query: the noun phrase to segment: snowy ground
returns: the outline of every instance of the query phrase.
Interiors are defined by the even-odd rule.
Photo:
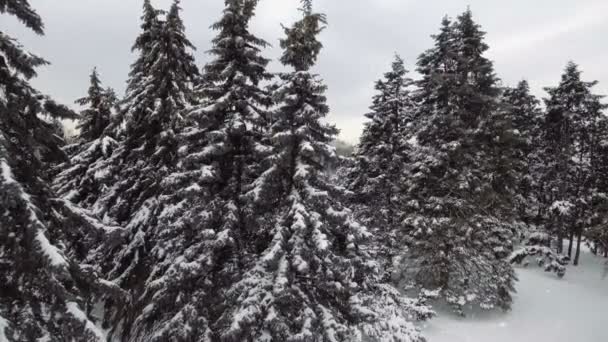
[[[430,342],[608,342],[608,278],[604,264],[607,259],[595,257],[586,251],[581,256],[581,265],[577,267],[569,266],[564,279],[558,279],[553,273],[546,273],[532,264],[527,268],[516,269],[519,279],[512,309],[509,313],[491,312],[472,314],[465,318],[459,318],[447,312],[438,312],[438,316],[430,321],[423,331]]]

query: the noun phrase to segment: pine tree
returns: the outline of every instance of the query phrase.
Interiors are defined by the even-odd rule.
[[[125,242],[117,247],[107,257],[103,267],[109,277],[129,291],[133,297],[133,303],[126,307],[121,303],[108,302],[107,319],[112,328],[111,335],[124,340],[149,340],[156,331],[153,327],[155,320],[143,321],[142,317],[155,314],[146,309],[149,298],[148,277],[153,277],[154,266],[161,261],[163,256],[156,249],[162,238],[162,234],[171,227],[159,225],[158,219],[163,207],[161,196],[173,190],[173,184],[167,181],[177,168],[178,141],[177,136],[182,128],[184,111],[194,102],[192,86],[198,74],[191,51],[193,47],[184,34],[184,26],[179,14],[179,2],[175,1],[163,21],[158,17],[162,12],[154,9],[147,0],[144,4],[142,31],[134,46],[140,53],[132,67],[126,95],[121,105],[120,124],[124,126],[121,140],[111,156],[100,167],[108,172],[111,182],[109,187],[94,205],[94,209],[107,219],[116,221],[127,229],[128,235]]]
[[[242,278],[227,291],[229,306],[219,323],[222,340],[230,341],[362,341],[366,339],[400,341],[421,341],[421,336],[408,319],[414,314],[422,319],[432,315],[426,307],[403,297],[393,287],[378,284],[374,264],[362,247],[369,234],[365,228],[354,221],[352,212],[341,203],[345,189],[332,185],[325,169],[337,157],[331,144],[338,130],[322,121],[329,111],[324,94],[326,88],[317,75],[310,73],[322,46],[316,36],[324,29],[325,15],[312,13],[309,2],[304,2],[303,17],[290,28],[285,28],[286,37],[280,41],[284,51],[280,61],[295,70],[281,75],[281,83],[275,94],[278,107],[273,113],[273,120],[270,130],[272,149],[264,162],[265,170],[249,194],[260,207],[272,207],[271,218],[263,226],[269,236],[255,256],[256,260]]]
[[[515,157],[522,162],[518,165],[522,167],[517,170],[517,188],[516,192],[517,196],[516,202],[518,207],[519,218],[526,223],[532,223],[532,218],[538,214],[538,204],[534,196],[534,189],[538,187],[534,176],[535,164],[538,159],[539,127],[542,113],[539,106],[539,101],[530,92],[529,84],[526,80],[522,80],[513,88],[506,88],[502,95],[502,103],[515,134],[520,137],[519,144],[515,146]]]
[[[390,278],[393,259],[402,247],[399,241],[401,228],[399,218],[403,216],[401,198],[403,179],[409,139],[413,130],[413,105],[410,96],[410,91],[413,81],[407,77],[407,71],[401,58],[396,56],[391,70],[384,75],[384,79],[377,81],[375,88],[378,93],[374,96],[371,111],[365,115],[369,120],[365,125],[354,159],[355,163],[348,173],[348,189],[354,192],[355,203],[358,219],[372,230],[377,241],[376,245],[381,249],[380,254],[386,264],[385,268]]]
[[[593,139],[594,155],[591,161],[591,165],[594,183],[593,184],[591,208],[592,214],[589,220],[589,225],[585,232],[585,236],[590,243],[592,252],[597,255],[608,257],[608,194],[608,119],[605,115],[599,117]]]
[[[108,182],[109,173],[104,169],[106,160],[111,157],[112,153],[118,144],[114,133],[110,127],[115,114],[116,98],[113,90],[103,88],[96,69],[95,68],[90,76],[90,85],[87,96],[76,101],[78,105],[87,106],[80,114],[78,127],[79,131],[76,143],[64,149],[69,153],[70,161],[59,166],[60,172],[54,179],[54,188],[59,196],[83,207],[90,208],[99,198]]]
[[[581,73],[575,63],[569,62],[558,86],[554,88],[546,88],[550,98],[545,99],[547,110],[542,125],[542,136],[543,156],[541,172],[541,179],[544,186],[542,193],[549,217],[548,228],[557,238],[557,251],[562,252],[564,237],[569,234],[568,256],[571,256],[575,236],[577,239],[577,246],[573,264],[577,264],[580,251],[580,245],[585,228],[589,225],[588,217],[592,216],[592,206],[595,184],[593,164],[597,153],[599,121],[606,106],[601,103],[601,97],[592,93],[592,87],[598,83],[581,81]]]
[[[94,68],[90,76],[90,86],[88,90],[88,96],[77,100],[76,103],[82,106],[90,106],[80,113],[79,123],[77,127],[79,131],[79,138],[84,141],[89,142],[100,137],[110,123],[113,103],[109,101],[108,97],[102,87],[96,67]]]
[[[43,59],[25,52],[14,39],[0,31],[0,228],[0,271],[3,280],[0,285],[0,341],[58,340],[103,341],[102,332],[94,325],[94,319],[88,314],[93,297],[117,289],[112,284],[99,278],[94,266],[83,263],[87,256],[89,248],[94,247],[100,238],[108,238],[110,233],[121,232],[117,228],[104,226],[92,218],[84,211],[57,198],[48,185],[49,164],[65,158],[53,126],[41,118],[73,118],[74,114],[65,107],[56,103],[30,86],[29,80],[36,75],[36,68],[46,63]],[[43,21],[26,0],[16,1],[0,1],[0,14],[14,15],[29,28],[38,34],[43,35]]]
[[[252,201],[244,195],[254,187],[254,182],[261,172],[259,163],[268,149],[265,134],[271,120],[270,115],[266,108],[272,103],[269,93],[262,87],[262,82],[270,80],[273,76],[265,70],[269,60],[261,56],[261,49],[267,47],[268,43],[249,32],[249,23],[253,16],[257,5],[257,0],[226,0],[222,18],[212,26],[219,33],[213,40],[210,52],[215,58],[204,67],[205,81],[201,90],[206,103],[191,112],[191,117],[204,134],[202,153],[186,157],[187,164],[195,165],[201,162],[208,167],[208,175],[203,175],[200,180],[208,183],[209,175],[213,175],[212,193],[213,201],[211,207],[220,210],[211,215],[219,214],[224,217],[212,225],[222,231],[233,240],[235,251],[246,252],[245,249],[256,248],[249,243],[257,232],[255,225],[256,216],[252,211]],[[190,142],[198,138],[196,130],[189,136]]]
[[[150,340],[165,340],[172,337],[179,341],[214,341],[219,339],[219,333],[213,327],[226,308],[224,291],[241,276],[241,271],[247,267],[256,237],[258,223],[261,219],[246,194],[259,174],[259,161],[267,148],[262,144],[268,117],[265,108],[271,100],[260,84],[272,76],[264,70],[268,62],[259,52],[268,44],[250,33],[248,27],[258,1],[244,0],[226,0],[222,18],[211,27],[220,32],[213,40],[210,52],[215,58],[205,66],[203,76],[197,87],[198,105],[187,113],[184,131],[179,136],[179,169],[164,180],[174,188],[162,196],[164,207],[159,214],[159,242],[153,252],[163,256],[152,271],[146,295],[150,300],[147,311],[140,317],[143,331],[145,321],[153,327],[148,335]]]
[[[140,27],[141,31],[139,35],[136,39],[132,47],[132,51],[137,51],[139,56],[135,63],[132,64],[127,85],[127,92],[133,91],[140,86],[142,82],[145,82],[144,77],[148,75],[148,70],[154,61],[153,58],[153,50],[157,40],[161,24],[159,17],[164,12],[153,7],[150,0],[144,0],[143,5],[143,13],[140,19],[141,23]]]
[[[417,290],[434,290],[459,313],[468,304],[488,308],[499,307],[509,309],[515,274],[507,259],[512,249],[512,234],[509,215],[513,176],[511,169],[514,159],[510,151],[515,138],[504,113],[498,106],[499,90],[491,61],[482,55],[489,47],[483,42],[484,34],[473,20],[471,12],[467,10],[453,22],[444,17],[440,33],[435,37],[435,46],[420,56],[417,69],[423,78],[418,82],[419,115],[420,125],[416,137],[417,144],[409,156],[405,211],[409,213],[404,220],[408,238],[408,252],[404,260],[403,278],[413,283]]]

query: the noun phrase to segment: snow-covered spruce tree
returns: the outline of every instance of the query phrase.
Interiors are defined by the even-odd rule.
[[[2,277],[0,284],[0,340],[24,342],[35,341],[102,341],[103,337],[88,314],[90,302],[95,295],[114,288],[111,284],[100,279],[93,267],[82,262],[95,241],[114,228],[101,225],[79,209],[57,198],[50,188],[46,176],[50,163],[65,159],[53,127],[40,117],[73,118],[67,108],[57,104],[31,87],[28,80],[36,75],[36,67],[46,64],[44,60],[28,53],[12,38],[0,31],[0,273]],[[39,34],[43,34],[42,20],[26,0],[18,1],[0,1],[0,14],[14,15],[29,28]]]
[[[94,68],[90,76],[90,84],[87,96],[77,100],[76,103],[82,106],[87,106],[89,107],[82,111],[79,120],[77,127],[79,131],[79,139],[88,142],[96,139],[103,135],[104,131],[110,123],[113,106],[111,94],[107,94],[103,88],[96,68]]]
[[[576,63],[569,62],[558,86],[554,88],[545,88],[549,95],[545,102],[547,108],[545,117],[541,125],[542,135],[542,158],[540,171],[543,188],[544,203],[548,206],[547,211],[549,228],[557,239],[557,250],[561,253],[564,237],[569,236],[568,256],[572,256],[572,250],[575,236],[577,239],[577,247],[573,264],[578,264],[578,256],[580,252],[580,245],[585,228],[590,224],[589,218],[593,216],[593,202],[596,180],[593,166],[599,146],[599,121],[606,106],[601,103],[601,96],[593,94],[592,89],[598,82],[583,82]]]
[[[159,13],[147,0],[144,4],[143,31],[134,46],[140,53],[132,68],[125,98],[122,103],[120,116],[124,130],[124,135],[110,158],[106,159],[101,167],[112,175],[112,183],[92,208],[106,219],[116,220],[127,229],[126,241],[109,254],[104,268],[109,277],[129,291],[133,297],[133,302],[127,306],[122,303],[107,302],[107,317],[112,335],[124,341],[148,341],[147,329],[154,330],[139,318],[148,311],[144,309],[148,304],[147,279],[158,260],[153,251],[164,231],[158,227],[158,217],[162,210],[161,195],[173,190],[172,184],[165,181],[176,171],[178,142],[176,136],[182,126],[183,111],[193,102],[192,85],[198,74],[191,51],[193,47],[184,34],[184,26],[179,15],[179,2],[175,1],[163,21],[157,17]]]
[[[518,184],[516,200],[519,219],[527,225],[521,231],[522,246],[511,254],[510,258],[511,264],[522,264],[527,267],[530,258],[534,258],[537,264],[546,271],[556,273],[561,279],[565,274],[568,258],[557,253],[551,246],[551,236],[547,233],[544,220],[547,198],[544,193],[544,189],[548,184],[542,181],[539,171],[545,167],[543,157],[542,138],[540,127],[543,118],[543,114],[539,107],[539,101],[530,93],[529,84],[525,80],[518,83],[515,88],[506,88],[502,95],[502,101],[515,133],[522,138],[515,147],[515,152],[519,160],[523,161],[521,168],[517,170]]]
[[[418,84],[419,115],[420,125],[416,137],[417,142],[409,158],[406,192],[405,227],[408,234],[408,252],[403,261],[403,275],[405,282],[413,282],[414,290],[438,290],[439,297],[452,305],[459,314],[465,306],[473,305],[488,309],[496,307],[509,309],[515,274],[507,259],[512,249],[512,234],[509,213],[511,207],[513,175],[513,161],[511,145],[516,138],[503,111],[499,110],[497,81],[491,61],[483,56],[488,47],[483,40],[484,34],[473,20],[471,12],[467,10],[453,23],[447,18],[443,20],[440,34],[434,36],[436,46],[419,56],[418,70],[422,77]]]
[[[248,195],[263,207],[269,203],[273,205],[272,218],[266,225],[269,235],[245,276],[227,291],[228,308],[219,322],[221,338],[227,341],[361,341],[369,339],[375,341],[423,341],[411,320],[428,318],[431,314],[430,310],[416,301],[403,297],[392,287],[378,283],[377,269],[361,245],[369,235],[365,228],[353,220],[352,212],[341,203],[344,189],[331,184],[326,173],[326,167],[336,156],[331,143],[337,133],[336,128],[321,121],[329,111],[324,94],[326,88],[317,75],[310,73],[322,45],[317,39],[325,24],[325,15],[313,13],[307,0],[303,10],[304,16],[290,28],[285,28],[286,37],[280,41],[284,52],[280,60],[283,64],[294,68],[293,72],[281,74],[282,83],[275,92],[278,108],[274,111],[270,133],[273,147],[264,164],[266,169]]]
[[[538,216],[538,206],[534,191],[538,186],[534,176],[535,164],[538,159],[539,133],[539,126],[542,115],[538,99],[530,93],[529,83],[525,80],[521,80],[515,88],[506,88],[502,95],[502,103],[515,134],[520,137],[519,142],[515,147],[516,158],[522,162],[518,165],[522,167],[517,170],[517,197],[516,201],[518,211],[519,219],[528,224],[532,223],[533,219]]]
[[[87,96],[75,101],[82,106],[87,106],[81,111],[78,125],[79,133],[74,144],[66,146],[65,150],[71,160],[59,166],[60,172],[54,179],[53,186],[59,196],[83,207],[90,208],[101,195],[108,181],[109,173],[104,170],[105,160],[111,156],[118,143],[115,138],[114,133],[109,127],[115,114],[116,100],[114,92],[110,89],[103,88],[96,69],[90,74],[90,85]]]
[[[161,23],[158,16],[163,12],[154,8],[149,0],[143,0],[143,13],[141,17],[141,33],[136,39],[131,50],[139,52],[138,57],[132,65],[127,84],[126,94],[122,101],[118,102],[115,107],[116,113],[103,133],[121,142],[119,146],[112,146],[109,156],[97,160],[94,172],[88,175],[98,176],[95,183],[103,185],[96,190],[103,190],[97,194],[91,193],[87,194],[88,200],[94,201],[91,205],[91,210],[98,216],[105,216],[105,220],[117,220],[116,214],[108,215],[110,203],[115,200],[116,192],[109,192],[106,187],[115,186],[120,180],[119,172],[123,171],[121,167],[126,154],[134,147],[125,145],[127,125],[127,116],[132,115],[132,112],[143,112],[144,116],[151,111],[153,100],[139,96],[148,91],[158,91],[159,85],[147,89],[146,85],[152,84],[149,77],[154,60],[159,55],[152,52],[158,40]],[[70,194],[67,188],[62,193],[73,201],[77,201],[78,194]],[[62,177],[54,183],[59,190],[65,182]],[[112,92],[107,92],[108,100],[116,95]],[[105,199],[100,197],[109,195],[113,196]],[[135,122],[134,118],[130,118],[130,122]],[[67,168],[64,172],[70,172]],[[130,102],[138,101],[134,104]]]
[[[591,205],[593,214],[590,218],[590,225],[585,232],[585,237],[593,253],[601,256],[608,257],[608,117],[602,116],[598,121],[597,128],[594,140],[594,156],[591,161],[592,165],[594,183],[593,198]]]
[[[162,198],[164,208],[159,216],[158,244],[152,251],[161,258],[153,269],[146,291],[148,307],[138,319],[136,331],[141,340],[216,341],[220,339],[218,330],[213,327],[226,308],[225,290],[238,280],[249,267],[256,241],[263,241],[257,237],[259,222],[264,218],[246,195],[259,175],[260,161],[266,153],[262,143],[267,122],[266,106],[270,104],[270,97],[261,87],[261,82],[271,77],[265,68],[268,62],[259,52],[268,44],[248,31],[249,22],[253,16],[257,1],[245,0],[227,0],[221,19],[212,26],[219,34],[213,39],[210,51],[214,58],[205,66],[203,78],[197,90],[200,104],[188,112],[184,131],[178,137],[180,141],[178,170],[164,180],[176,190],[165,193]]]
[[[385,73],[384,78],[376,82],[375,88],[377,92],[372,101],[371,111],[365,115],[369,120],[365,125],[354,157],[354,164],[348,173],[348,187],[354,194],[353,198],[358,220],[371,229],[378,242],[373,245],[379,248],[379,256],[383,261],[386,274],[390,279],[393,258],[402,247],[399,241],[401,228],[400,219],[403,215],[400,201],[407,153],[408,140],[413,130],[413,116],[414,110],[410,96],[410,92],[413,81],[407,77],[407,71],[401,58],[396,55],[391,71]]]

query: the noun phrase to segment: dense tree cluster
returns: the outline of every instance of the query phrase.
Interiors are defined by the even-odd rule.
[[[395,87],[390,73],[376,85],[380,92],[371,109],[389,107],[389,114],[371,116],[372,122],[365,127],[352,173],[367,181],[375,207],[370,211],[390,220],[387,224],[372,218],[381,231],[379,248],[398,246],[389,255],[397,273],[393,275],[420,292],[434,291],[459,311],[467,304],[475,304],[487,308],[509,308],[515,275],[507,259],[513,248],[513,232],[510,225],[513,191],[516,138],[512,132],[506,113],[499,108],[500,92],[491,62],[482,55],[488,48],[483,39],[484,34],[473,20],[471,12],[467,10],[453,22],[447,18],[443,20],[440,33],[434,37],[435,46],[419,56],[417,71],[422,75],[409,96],[390,89]],[[391,73],[403,74],[403,63],[398,60]],[[349,187],[356,192],[361,181],[355,180]],[[398,88],[405,92],[407,83],[400,79]]]
[[[144,0],[141,31],[132,48],[136,54],[123,98],[103,86],[99,72],[93,68],[86,96],[76,101],[80,115],[35,90],[29,83],[45,60],[25,52],[15,39],[0,31],[0,321],[0,341],[200,341],[325,341],[425,341],[416,324],[435,315],[427,301],[443,301],[463,315],[469,307],[510,309],[516,279],[513,265],[535,257],[539,265],[563,278],[570,257],[577,265],[582,243],[587,242],[596,254],[608,254],[608,125],[601,97],[592,92],[596,82],[584,82],[576,64],[569,62],[558,87],[548,88],[543,108],[524,80],[514,88],[502,87],[489,58],[483,32],[469,9],[455,19],[445,18],[431,48],[420,55],[416,65],[417,81],[409,76],[405,61],[396,55],[389,71],[377,82],[361,140],[351,157],[336,154],[337,128],[327,122],[326,84],[313,71],[323,47],[319,37],[328,23],[325,14],[315,12],[311,0],[301,0],[300,17],[287,27],[280,41],[282,72],[271,74],[263,51],[269,44],[250,30],[258,0],[225,0],[225,8],[211,28],[217,33],[209,48],[210,62],[198,69],[193,54],[194,46],[186,36],[179,0],[164,12]],[[44,33],[42,20],[26,0],[0,0],[0,15],[13,15],[39,35]],[[77,136],[67,145],[59,123],[64,119],[78,119]]]
[[[325,15],[314,12],[311,1],[303,1],[301,19],[285,30],[280,61],[290,70],[275,76],[265,69],[270,60],[262,56],[267,43],[249,31],[257,0],[227,0],[221,18],[212,27],[218,33],[211,43],[212,60],[199,71],[191,54],[194,47],[186,37],[178,0],[165,13],[145,0],[140,34],[133,47],[137,57],[131,68],[125,96],[119,101],[113,91],[103,87],[97,70],[93,70],[87,95],[76,102],[82,108],[75,143],[65,146],[57,131],[57,119],[75,118],[75,114],[32,89],[26,82],[45,61],[21,51],[11,38],[2,35],[2,145],[2,227],[2,265],[10,281],[2,285],[0,324],[3,341],[51,340],[190,341],[303,341],[390,340],[407,342],[424,340],[412,322],[434,315],[424,301],[405,297],[393,285],[380,281],[381,268],[370,255],[370,232],[357,221],[346,203],[346,190],[333,182],[327,170],[338,164],[333,142],[339,130],[323,121],[328,112],[322,79],[310,72],[323,46],[317,38],[326,23]],[[42,21],[26,1],[0,2],[2,13],[15,14],[38,33],[42,33]]]
[[[549,95],[543,108],[531,93],[527,81],[521,81],[515,88],[501,87],[491,62],[483,56],[488,47],[484,42],[484,34],[473,20],[471,12],[467,11],[455,19],[444,18],[439,33],[433,37],[435,44],[418,58],[417,70],[421,76],[418,81],[407,80],[402,60],[397,58],[390,71],[376,85],[377,95],[373,96],[371,110],[356,152],[339,173],[352,194],[351,203],[358,218],[371,227],[377,241],[373,245],[377,260],[385,264],[384,270],[392,281],[401,281],[412,292],[430,296],[453,306],[461,314],[470,306],[510,308],[515,278],[511,263],[528,264],[527,259],[533,258],[548,271],[564,276],[567,262],[572,256],[574,265],[578,264],[582,240],[586,240],[596,254],[606,253],[606,207],[605,176],[606,117],[601,113],[606,107],[591,89],[597,82],[583,82],[578,67],[570,61],[558,87],[546,89]]]
[[[0,286],[0,341],[96,341],[102,339],[102,332],[96,324],[96,318],[89,314],[96,299],[104,297],[120,300],[124,299],[119,288],[104,279],[94,261],[89,259],[89,250],[95,249],[102,254],[106,240],[110,240],[121,232],[119,227],[102,224],[86,211],[57,196],[49,187],[51,166],[68,158],[60,148],[63,143],[56,134],[56,126],[45,118],[74,118],[76,114],[34,89],[28,80],[36,75],[36,67],[47,63],[43,59],[25,52],[16,40],[0,31],[0,273],[3,277]],[[43,34],[42,20],[29,5],[27,1],[0,1],[0,14],[14,15],[24,24],[38,34]]]

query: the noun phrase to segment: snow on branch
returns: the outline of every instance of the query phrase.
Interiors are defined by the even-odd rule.
[[[0,159],[0,172],[2,183],[7,186],[13,186],[16,194],[15,200],[20,202],[28,217],[29,224],[36,233],[34,238],[39,250],[46,260],[48,260],[51,266],[61,268],[66,268],[69,264],[58,248],[51,243],[45,235],[44,232],[46,229],[45,225],[40,220],[38,216],[38,209],[31,201],[31,197],[25,192],[20,183],[15,180],[10,167],[5,159]]]
[[[544,268],[545,272],[555,272],[560,279],[565,275],[566,270],[565,265],[567,265],[569,260],[568,256],[561,255],[557,253],[550,248],[545,246],[534,245],[532,246],[526,246],[512,253],[509,260],[512,264],[522,264],[525,266],[529,265],[528,257],[536,257],[536,261],[539,266]]]
[[[73,302],[68,302],[66,305],[67,312],[77,320],[81,322],[85,325],[85,329],[89,332],[93,334],[99,341],[103,341],[106,339],[104,335],[100,329],[96,327],[94,323],[89,320],[86,314],[82,311],[77,303]]]

